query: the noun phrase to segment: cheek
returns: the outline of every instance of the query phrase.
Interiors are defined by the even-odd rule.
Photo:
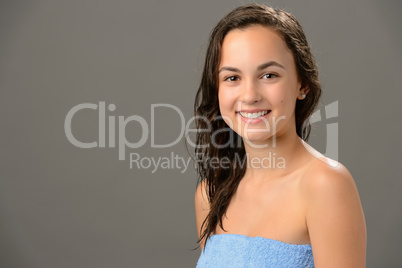
[[[227,114],[233,107],[234,100],[233,95],[229,91],[224,89],[220,89],[218,94],[219,104],[220,110],[222,115]]]
[[[283,89],[280,88],[277,90],[272,90],[269,95],[269,99],[272,104],[279,107],[286,105],[288,96],[286,96],[286,91],[285,93]]]
[[[294,102],[292,102],[293,97],[291,94],[290,90],[286,90],[286,88],[281,87],[283,88],[278,88],[278,90],[272,90],[270,93],[269,99],[272,106],[276,108],[277,112],[277,116],[282,115],[290,116],[292,110],[294,105]]]

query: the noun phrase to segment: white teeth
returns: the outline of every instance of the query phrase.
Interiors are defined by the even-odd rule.
[[[242,116],[246,118],[251,118],[251,119],[260,117],[261,116],[265,115],[270,111],[266,110],[268,111],[264,111],[256,113],[238,112],[242,115],[240,116]]]

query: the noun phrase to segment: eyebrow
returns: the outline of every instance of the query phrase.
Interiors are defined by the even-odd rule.
[[[282,65],[279,63],[275,61],[270,61],[265,63],[264,63],[257,67],[257,70],[262,70],[268,67],[272,66],[276,66],[281,68],[285,70],[287,69]],[[241,73],[242,72],[238,69],[233,67],[227,66],[223,66],[219,71],[219,73],[226,70],[229,71]]]

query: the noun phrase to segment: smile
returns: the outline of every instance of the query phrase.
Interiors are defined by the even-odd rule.
[[[262,111],[254,113],[243,112],[239,112],[240,115],[245,118],[254,119],[265,115],[269,113],[272,110],[265,110],[267,111]]]

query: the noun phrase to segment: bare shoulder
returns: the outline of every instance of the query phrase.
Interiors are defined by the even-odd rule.
[[[198,237],[199,239],[201,236],[202,232],[201,228],[203,223],[209,212],[210,208],[209,202],[206,189],[207,185],[205,180],[204,179],[197,187],[195,194],[195,207],[196,221]],[[201,251],[204,245],[204,241],[201,241],[200,245],[201,249]]]
[[[350,172],[344,165],[339,162],[326,157],[320,157],[312,161],[306,169],[302,180],[303,190],[308,191],[311,195],[311,191],[322,190],[326,190],[321,187],[327,187],[329,191],[329,189],[333,189],[333,187],[341,187],[354,188],[357,190],[354,180]]]
[[[306,204],[306,222],[313,251],[316,267],[365,267],[366,251],[366,226],[361,203],[357,187],[351,174],[345,166],[334,160],[325,157],[321,157],[312,161],[307,168],[301,182],[301,188]]]
[[[361,207],[360,199],[357,187],[351,174],[345,166],[339,162],[326,157],[318,158],[312,161],[306,170],[301,181],[302,190],[304,194],[307,205],[312,205],[312,202],[323,201],[332,201],[352,203],[356,206]],[[337,203],[329,203],[334,205]]]

